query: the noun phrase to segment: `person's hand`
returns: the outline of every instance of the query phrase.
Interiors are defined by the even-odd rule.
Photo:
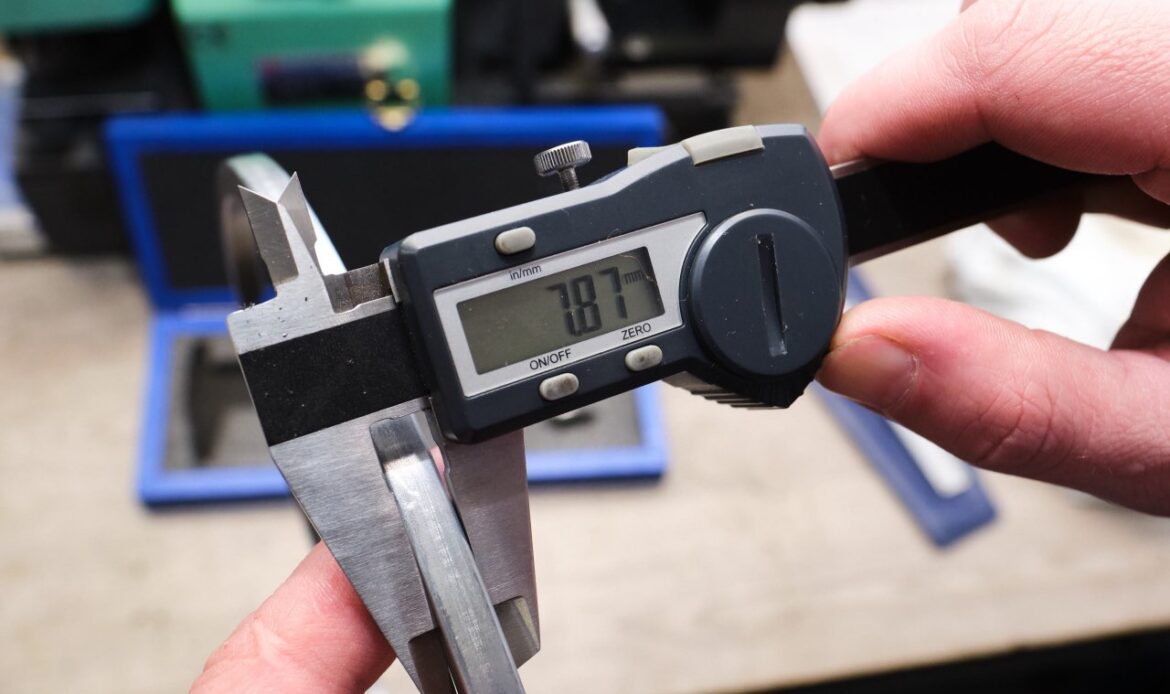
[[[916,161],[938,160],[992,140],[1030,157],[1077,171],[1123,175],[1114,185],[1046,201],[991,225],[1022,252],[1035,258],[1057,252],[1071,239],[1083,211],[1108,212],[1163,226],[1170,225],[1170,12],[1165,0],[982,0],[964,3],[964,12],[937,36],[894,57],[854,85],[829,110],[818,139],[832,163],[861,157]],[[845,316],[818,379],[825,385],[926,436],[965,460],[986,468],[1068,485],[1147,512],[1170,514],[1170,259],[1165,259],[1149,277],[1111,351],[1100,351],[1046,332],[1032,330],[957,303],[930,299],[880,299],[860,305]]]
[[[191,688],[193,694],[256,692],[312,693],[321,692],[365,692],[394,661],[394,654],[349,582],[326,547],[319,543],[277,591],[241,623],[233,633],[208,659],[201,674]]]

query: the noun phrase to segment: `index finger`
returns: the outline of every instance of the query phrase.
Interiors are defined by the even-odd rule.
[[[242,622],[232,634],[209,658],[202,673],[190,690],[195,694],[204,694],[251,691],[310,692],[365,692],[394,660],[394,653],[324,543],[319,543],[272,596]]]
[[[1170,163],[1170,129],[1164,116],[1170,106],[1170,80],[1166,56],[1170,54],[1170,15],[1159,0],[1108,3],[1085,0],[981,0],[963,12],[939,34],[892,57],[846,91],[827,113],[819,138],[831,162],[863,157],[917,161],[939,160],[993,139],[1025,155],[1062,167],[1095,173],[1135,175],[1155,171]]]

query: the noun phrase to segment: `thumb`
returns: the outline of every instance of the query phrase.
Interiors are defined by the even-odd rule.
[[[868,301],[846,314],[818,378],[828,388],[857,401],[931,439],[959,457],[981,467],[1074,487],[1147,512],[1170,513],[1170,364],[1150,354],[1134,351],[1104,352],[1043,331],[1035,331],[955,302],[922,298],[899,298]]]

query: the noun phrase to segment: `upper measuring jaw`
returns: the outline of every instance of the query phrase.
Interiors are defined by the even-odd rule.
[[[374,433],[386,423],[424,415],[430,404],[417,377],[418,369],[402,331],[400,312],[377,265],[334,276],[321,273],[322,230],[294,177],[290,179],[272,160],[254,155],[229,160],[220,181],[223,198],[241,200],[247,216],[225,213],[225,222],[250,222],[251,228],[228,229],[229,233],[253,234],[277,296],[229,315],[229,328],[273,458],[310,521],[330,549],[419,689],[424,692],[452,692],[452,663],[434,619],[431,597],[436,589],[420,571],[417,557],[427,548],[412,542],[406,521],[413,515],[455,514],[453,506],[403,507],[392,494]],[[491,557],[473,578],[490,598],[487,612],[496,624],[481,627],[506,634],[514,662],[523,663],[538,649],[539,640],[522,433],[517,431],[481,448],[451,447],[440,439],[451,496],[466,529],[442,541],[448,545],[463,542],[475,556]],[[492,471],[492,483],[466,491],[463,479],[480,480],[481,468]],[[399,494],[412,491],[410,484],[425,485],[429,477],[414,475],[399,483]],[[420,450],[417,465],[432,465],[429,450]],[[449,534],[459,521],[449,521],[444,527]]]

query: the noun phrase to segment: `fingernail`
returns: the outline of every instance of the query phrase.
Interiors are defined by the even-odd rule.
[[[824,387],[878,411],[886,411],[902,399],[913,383],[918,367],[918,361],[910,352],[897,343],[881,336],[868,335],[846,343],[832,350],[826,358],[817,378]]]

